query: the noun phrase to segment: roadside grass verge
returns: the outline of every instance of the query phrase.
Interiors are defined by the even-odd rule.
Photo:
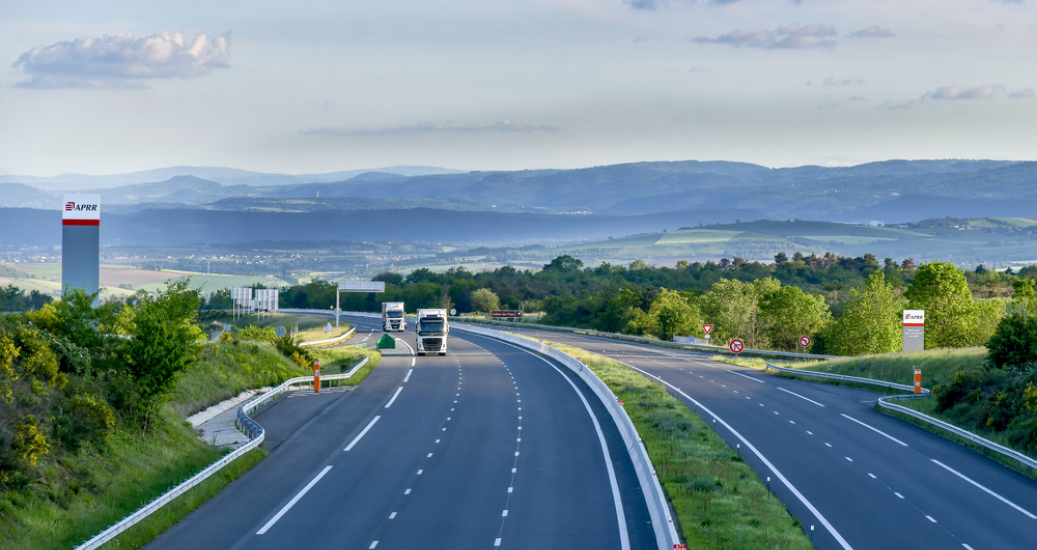
[[[285,379],[304,374],[304,370],[282,356],[270,345],[242,342],[206,345],[200,360],[183,375],[145,434],[133,420],[120,420],[105,446],[84,445],[78,452],[55,452],[43,456],[29,479],[0,493],[0,549],[70,549],[115,523],[223,456],[226,451],[212,448],[199,439],[184,417],[250,388],[276,384]],[[183,517],[261,459],[263,452],[253,452],[237,460],[218,474],[166,506],[143,526],[125,533],[108,545],[113,548],[137,548]]]
[[[225,487],[242,475],[266,456],[266,451],[256,448],[235,460],[222,469],[118,536],[101,547],[106,550],[134,550],[143,547],[221,491]]]
[[[364,357],[368,357],[368,363],[347,379],[339,381],[335,381],[335,385],[354,386],[363,381],[378,364],[381,358],[381,353],[376,350],[370,350],[353,347],[348,348],[341,347],[337,348],[327,348],[315,351],[321,362],[322,374],[336,374],[348,372],[361,361]],[[322,388],[329,382],[322,382]]]
[[[800,524],[790,516],[779,499],[773,495],[740,456],[733,450],[698,416],[662,387],[619,363],[577,348],[551,343],[555,347],[583,362],[608,385],[624,405],[648,452],[660,481],[670,500],[685,541],[690,548],[715,549],[809,549],[811,545]]]

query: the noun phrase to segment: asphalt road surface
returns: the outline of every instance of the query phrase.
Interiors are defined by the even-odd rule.
[[[618,431],[604,408],[580,379],[539,356],[498,341],[458,332],[451,332],[448,356],[412,357],[413,333],[394,333],[399,339],[396,350],[386,350],[380,364],[357,388],[294,392],[264,409],[255,419],[266,428],[269,456],[147,547],[151,549],[328,549],[419,548],[423,549],[516,548],[654,548],[655,539],[647,508],[631,462]],[[349,318],[359,329],[350,342],[366,339],[371,346],[381,334],[377,320]]]
[[[644,376],[665,384],[669,391],[708,422],[758,473],[809,533],[811,528],[817,549],[1037,549],[1037,483],[995,461],[913,425],[879,413],[873,407],[878,393],[783,378],[710,360],[708,354],[664,349],[588,336],[522,329],[519,334],[575,346],[613,358],[639,370]]]

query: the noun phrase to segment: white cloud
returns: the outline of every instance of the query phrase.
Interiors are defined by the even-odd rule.
[[[855,38],[891,38],[896,36],[893,32],[887,29],[884,29],[876,25],[872,25],[864,29],[849,33],[848,37]]]
[[[421,122],[415,124],[392,127],[382,127],[362,126],[358,127],[344,126],[331,126],[304,130],[300,133],[312,135],[341,136],[382,136],[437,132],[539,132],[560,132],[560,127],[548,125],[533,125],[522,122],[505,119],[487,126],[457,126],[447,123]]]
[[[225,68],[229,56],[230,32],[212,38],[204,33],[197,33],[189,43],[181,32],[163,32],[135,40],[133,33],[125,33],[101,38],[83,37],[46,46],[40,45],[22,54],[13,65],[29,75],[29,79],[18,83],[17,87],[38,88],[110,88],[143,87],[143,80],[161,78],[188,78],[202,76],[212,68]]]
[[[834,49],[838,43],[832,38],[838,34],[833,26],[818,24],[802,25],[796,23],[786,26],[780,26],[774,30],[766,30],[751,32],[744,31],[737,29],[727,34],[713,38],[701,36],[692,38],[691,42],[726,44],[735,47],[747,47],[771,49],[811,49],[818,48],[828,50]]]
[[[1009,93],[1009,97],[1015,99],[1020,99],[1031,98],[1035,97],[1035,92],[1034,88],[1025,88],[1027,89],[1012,91],[1014,92]]]
[[[932,92],[922,98],[957,100],[966,99],[990,99],[999,91],[1005,91],[1005,86],[999,84],[991,85],[985,84],[974,87],[962,84],[938,88],[935,92]]]
[[[838,80],[833,77],[829,76],[829,77],[824,78],[821,84],[823,86],[847,86],[855,84],[857,85],[861,85],[865,84],[865,78],[847,79],[838,79]]]

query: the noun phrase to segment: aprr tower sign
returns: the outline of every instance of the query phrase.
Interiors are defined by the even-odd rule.
[[[903,351],[920,351],[924,350],[924,339],[925,319],[924,310],[903,310]]]
[[[63,291],[67,289],[83,289],[89,294],[97,293],[99,286],[99,245],[100,195],[65,194],[62,209],[62,283]]]

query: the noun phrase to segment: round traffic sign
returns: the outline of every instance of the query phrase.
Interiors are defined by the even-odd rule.
[[[799,345],[805,348],[809,346],[811,342],[811,340],[809,336],[802,336],[799,340]]]
[[[729,344],[729,348],[731,352],[736,354],[741,353],[744,349],[744,343],[738,339],[733,339]]]
[[[456,316],[457,312],[456,309],[451,309],[450,311],[450,315],[452,316]]]

